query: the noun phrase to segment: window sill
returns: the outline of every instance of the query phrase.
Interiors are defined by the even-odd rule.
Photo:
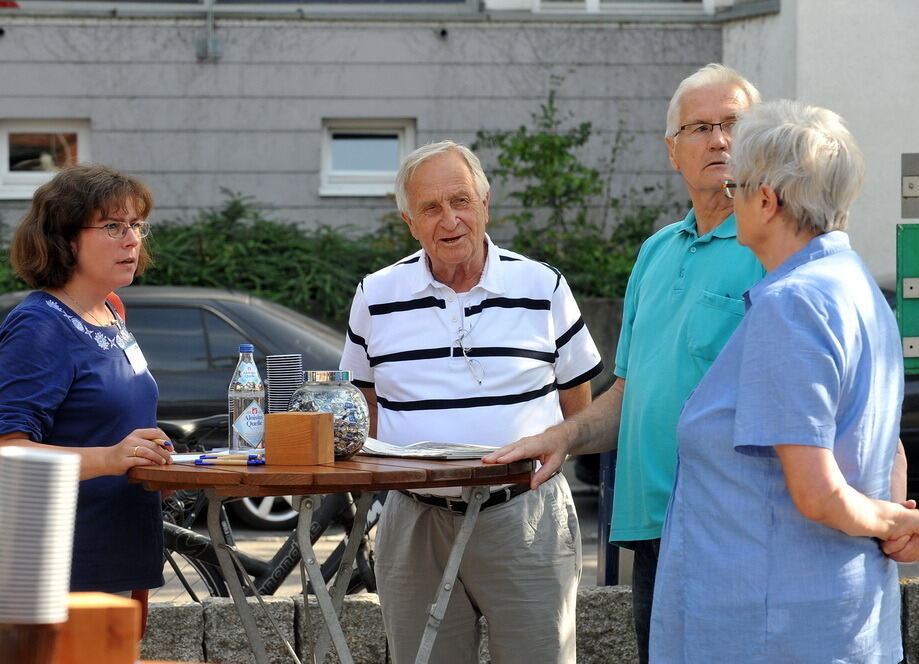
[[[324,197],[370,197],[383,198],[394,194],[392,185],[324,185],[319,188],[319,196]]]

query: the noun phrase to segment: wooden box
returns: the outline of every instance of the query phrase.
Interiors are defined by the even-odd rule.
[[[268,414],[265,417],[265,460],[267,464],[294,465],[313,465],[332,462],[334,458],[333,437],[333,413],[311,413],[289,412]]]
[[[57,664],[135,664],[138,658],[140,619],[140,605],[137,601],[121,596],[95,592],[69,593],[68,604],[68,621],[63,624],[59,640]]]

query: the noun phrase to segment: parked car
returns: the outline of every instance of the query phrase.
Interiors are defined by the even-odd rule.
[[[128,327],[137,339],[160,389],[157,416],[163,427],[174,431],[194,420],[215,416],[201,432],[205,436],[200,441],[205,448],[227,446],[227,388],[238,359],[238,344],[251,342],[255,348],[255,359],[262,377],[266,378],[265,355],[302,353],[304,369],[337,369],[343,345],[343,334],[288,308],[248,294],[226,290],[171,286],[133,286],[118,291],[126,306]],[[297,515],[285,498],[248,498],[230,505],[231,511],[249,526],[268,529],[294,527]],[[0,320],[27,295],[28,290],[0,295]]]

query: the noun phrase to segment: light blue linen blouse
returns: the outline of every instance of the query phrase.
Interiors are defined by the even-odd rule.
[[[861,261],[850,247],[847,234],[837,231],[816,238],[744,294],[749,309],[737,330],[686,403],[678,427],[679,461],[677,477],[665,524],[653,604],[651,640],[651,662],[789,663],[895,663],[901,661],[900,602],[896,565],[881,553],[877,540],[852,536],[804,518],[793,505],[774,444],[810,445],[831,449],[849,485],[872,498],[888,499],[891,468],[897,445],[903,386],[901,346],[893,314]]]

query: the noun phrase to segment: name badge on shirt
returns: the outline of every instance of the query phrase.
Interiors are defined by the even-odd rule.
[[[136,375],[145,371],[148,365],[146,360],[132,333],[123,328],[119,330],[120,344],[131,367]]]

